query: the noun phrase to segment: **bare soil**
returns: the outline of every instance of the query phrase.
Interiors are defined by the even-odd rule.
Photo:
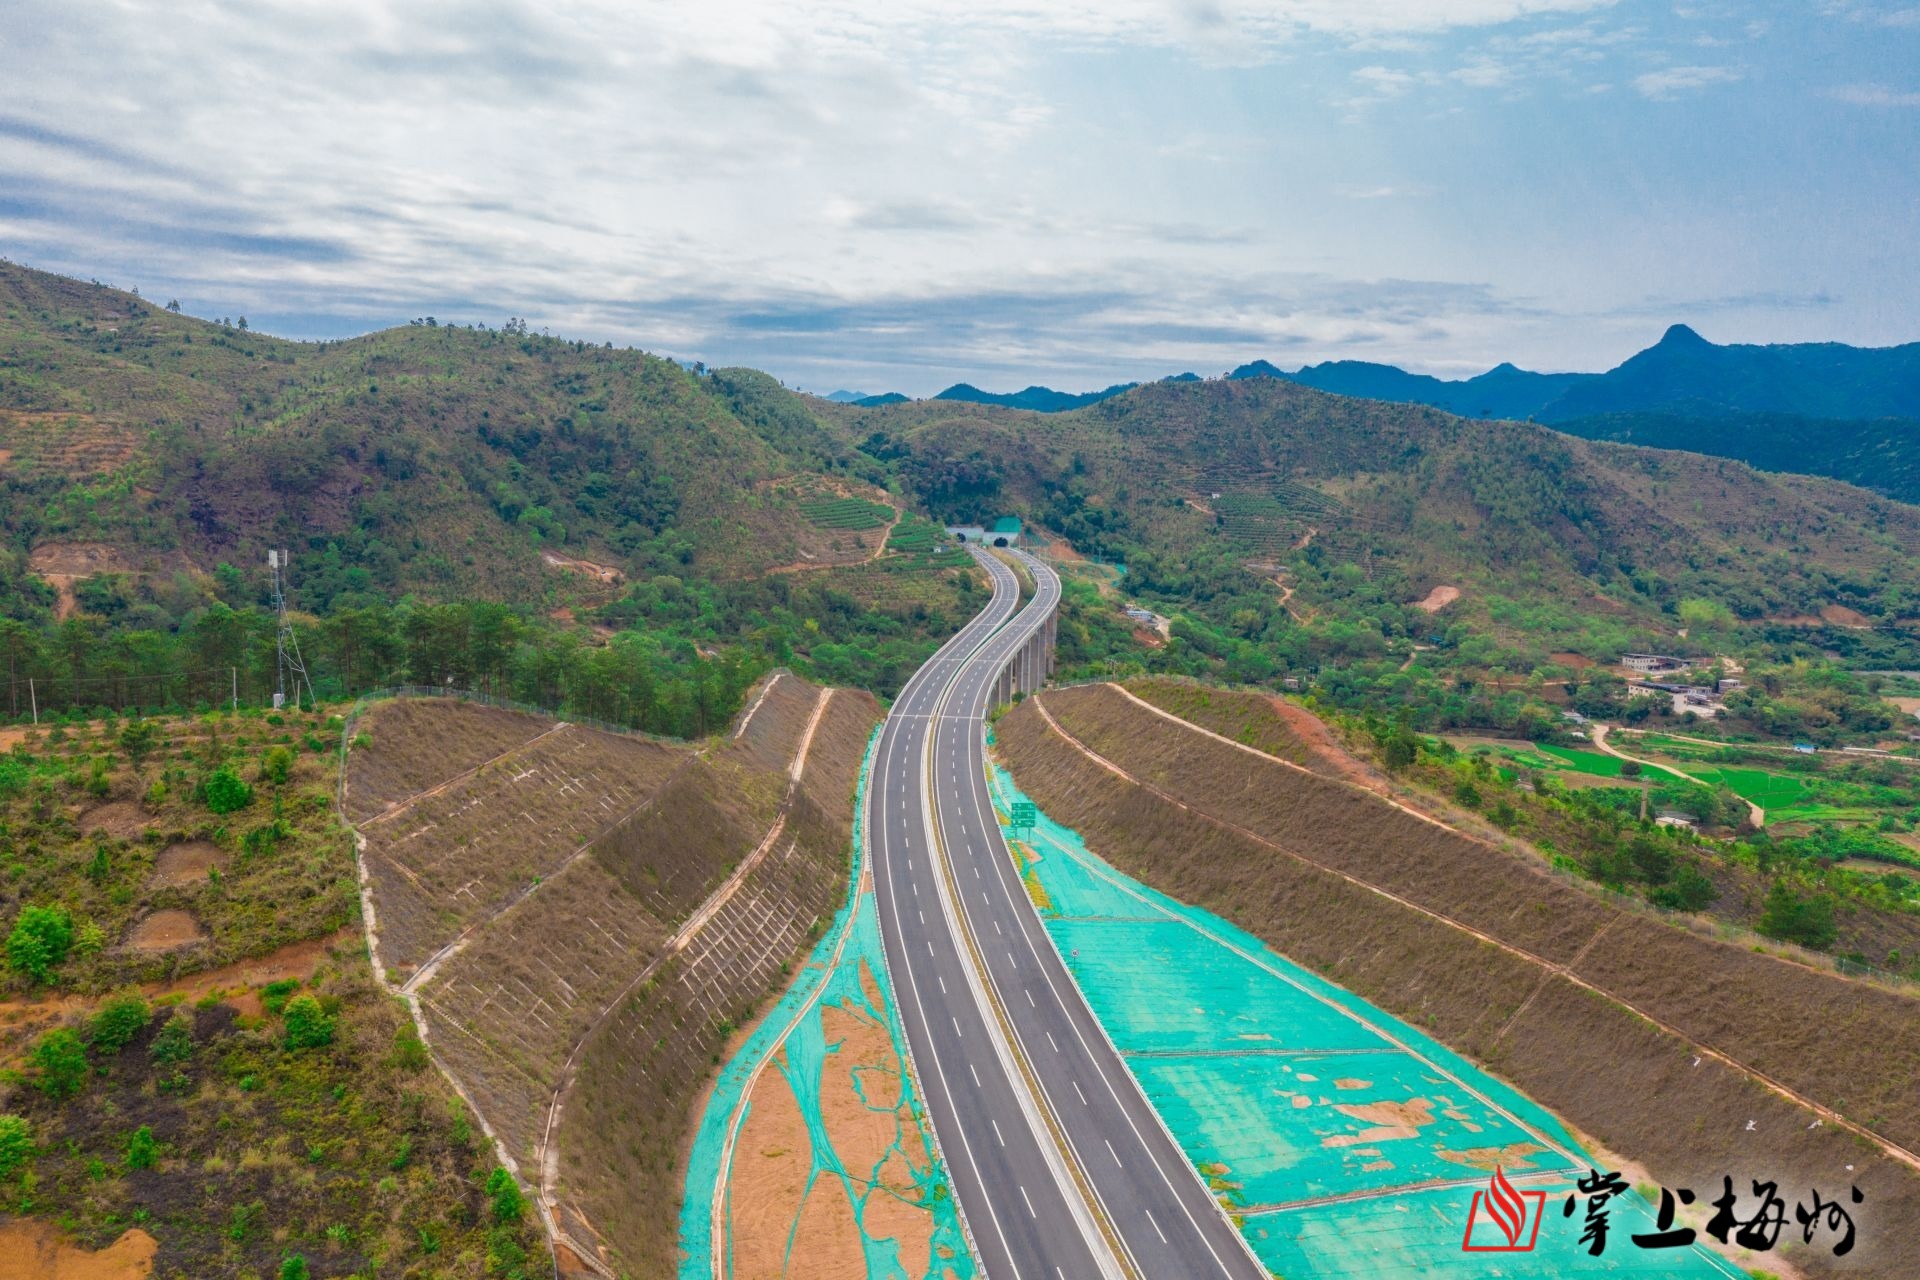
[[[139,1228],[130,1228],[108,1247],[95,1252],[66,1240],[54,1224],[38,1220],[20,1218],[0,1226],[0,1280],[143,1280],[150,1275],[157,1246],[155,1239]]]
[[[168,951],[206,941],[207,936],[191,913],[176,909],[155,911],[137,923],[126,939],[126,945],[135,950],[151,952]]]
[[[209,841],[197,840],[169,846],[157,856],[151,882],[154,887],[187,885],[208,880],[211,870],[226,866],[227,857],[224,851]]]
[[[615,587],[624,580],[624,574],[618,568],[560,554],[551,550],[542,550],[541,554],[542,562],[549,567],[581,575],[604,587]]]
[[[93,808],[82,814],[79,820],[80,829],[87,834],[103,833],[116,838],[135,838],[143,834],[149,826],[149,817],[137,803],[130,801],[113,801]]]
[[[791,1237],[802,1208],[812,1163],[810,1134],[782,1069],[764,1071],[751,1096],[750,1107],[735,1148],[727,1199],[729,1236],[733,1250],[734,1274],[741,1280],[784,1277]],[[774,1067],[784,1068],[784,1054]]]
[[[1414,603],[1413,607],[1429,614],[1435,614],[1460,598],[1461,590],[1457,587],[1449,585],[1442,585],[1433,587],[1424,598]]]

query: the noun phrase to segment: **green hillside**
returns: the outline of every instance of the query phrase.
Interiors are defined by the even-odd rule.
[[[1417,700],[1447,706],[1436,722],[1513,724],[1492,702],[1519,703],[1536,673],[1578,675],[1552,655],[1609,661],[1630,648],[1787,661],[1835,652],[1862,665],[1905,665],[1920,660],[1907,627],[1919,582],[1920,510],[1833,481],[1761,473],[1733,461],[1576,439],[1533,424],[1462,419],[1431,408],[1345,399],[1274,378],[1148,385],[1083,410],[1042,417],[987,407],[922,403],[884,408],[831,407],[867,453],[892,459],[903,481],[941,518],[1007,509],[1065,537],[1079,552],[1126,564],[1125,592],[1171,607],[1175,644],[1135,660],[1170,669],[1261,681],[1286,672],[1315,673],[1335,697],[1357,678],[1383,709]],[[1430,614],[1412,606],[1443,586],[1459,595]],[[1098,665],[1112,654],[1092,636],[1077,657]]]
[[[301,344],[191,318],[118,290],[0,263],[0,613],[7,685],[0,715],[26,715],[31,695],[52,708],[215,701],[220,677],[258,699],[272,658],[264,553],[277,546],[294,552],[294,605],[313,618],[302,641],[323,696],[396,681],[465,683],[669,732],[699,732],[724,719],[757,672],[776,662],[870,682],[880,691],[959,616],[964,567],[884,546],[897,507],[884,464],[859,453],[772,378],[752,370],[691,371],[665,358],[534,334],[518,321],[497,329],[444,326],[430,319],[345,341]]]
[[[1674,413],[1645,412],[1612,414],[1553,423],[1556,429],[1581,437],[1733,458],[1763,470],[1829,476],[1905,502],[1920,502],[1920,419],[1834,420],[1773,413],[1696,416]]]

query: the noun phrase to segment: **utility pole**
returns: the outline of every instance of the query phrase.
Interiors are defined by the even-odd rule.
[[[237,714],[237,666],[230,666],[231,690],[231,710]]]
[[[277,618],[277,659],[276,682],[273,705],[276,710],[285,704],[288,679],[292,677],[294,701],[298,705],[301,682],[306,684],[309,703],[315,701],[312,686],[298,648],[297,640],[288,617],[282,576],[290,564],[289,552],[282,549],[268,551],[268,564],[271,576],[273,601]]]
[[[32,722],[36,727],[38,722],[37,717],[37,693],[35,687],[34,680],[31,676],[29,680],[30,694],[30,702],[32,710]]]

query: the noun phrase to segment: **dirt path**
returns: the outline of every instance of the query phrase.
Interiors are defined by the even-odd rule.
[[[1612,746],[1608,740],[1610,726],[1596,722],[1593,726],[1592,743],[1602,752],[1621,760],[1635,763],[1647,768],[1657,769],[1694,784],[1712,789],[1711,785],[1675,767],[1650,760],[1628,755]],[[1764,829],[1766,818],[1764,809],[1750,800],[1745,800],[1754,830]]]
[[[218,992],[228,1004],[244,1014],[258,1014],[258,997],[252,989],[287,978],[309,980],[332,948],[348,940],[356,931],[351,928],[295,943],[257,957],[175,979],[141,984],[140,991],[152,1000],[175,995],[190,1003]],[[15,1043],[22,1033],[71,1014],[92,1008],[96,1001],[86,996],[61,995],[38,998],[0,1001],[0,1041]]]
[[[1920,1171],[1920,1156],[1713,1047],[1609,991],[1573,973],[1570,968],[1476,928],[1445,913],[1423,905],[1293,849],[1287,848],[1244,826],[1195,807],[1152,784],[1133,776],[1119,765],[1098,754],[1058,723],[1038,695],[1030,700],[1052,732],[1097,766],[1175,807],[1214,824],[1276,854],[1307,865],[1485,943],[1578,987],[1617,1005],[1723,1065],[1820,1118],[1823,1123],[1839,1126],[1910,1168]],[[1139,704],[1190,731],[1214,738],[1259,757],[1278,768],[1304,769],[1228,739],[1146,703]],[[1394,802],[1398,808],[1477,843],[1485,843],[1429,816]]]
[[[1795,747],[1764,743],[1729,742],[1670,732],[1661,731],[1660,736],[1694,744],[1718,748],[1764,751],[1785,754],[1806,754]],[[1879,749],[1840,749],[1815,747],[1812,753],[1852,759],[1869,759],[1920,767],[1920,757],[1904,756]],[[1648,731],[1617,728],[1622,735],[1645,735]]]
[[[1296,588],[1281,577],[1275,576],[1271,580],[1280,590],[1279,605],[1297,622],[1303,624],[1309,621],[1308,617],[1290,603],[1295,593]]]

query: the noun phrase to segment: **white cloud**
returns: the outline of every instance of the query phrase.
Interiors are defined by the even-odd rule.
[[[1666,100],[1713,86],[1736,82],[1743,78],[1743,73],[1737,69],[1723,66],[1677,66],[1642,74],[1634,79],[1634,87],[1645,97],[1655,100]]]
[[[1920,107],[1920,92],[1894,90],[1879,84],[1864,83],[1841,86],[1830,91],[1828,96],[1840,101],[1855,105],[1886,108],[1907,107]]]

